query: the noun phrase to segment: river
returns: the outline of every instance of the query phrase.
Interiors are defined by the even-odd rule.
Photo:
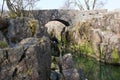
[[[92,58],[90,58],[83,56],[81,56],[77,57],[79,56],[74,56],[75,67],[78,69],[81,69],[82,71],[82,72],[87,79],[85,80],[120,80],[120,66],[117,66],[103,63],[99,62]],[[85,79],[80,79],[83,80]]]

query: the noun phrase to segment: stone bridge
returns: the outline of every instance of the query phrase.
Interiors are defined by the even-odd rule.
[[[29,21],[32,21],[32,19],[26,18],[17,18],[15,19],[10,19],[10,26],[6,25],[9,27],[8,30],[4,29],[0,31],[0,40],[2,41],[0,45],[3,45],[0,47],[6,47],[5,43],[9,43],[10,40],[13,43],[19,43],[12,48],[7,44],[7,48],[0,49],[0,80],[46,80],[49,76],[51,61],[51,52],[52,54],[50,40],[48,37],[36,38],[31,38],[32,36],[32,32],[30,28],[34,26],[35,25],[30,25]],[[91,39],[90,39],[92,43],[90,47],[92,47],[95,52],[95,54],[91,55],[99,60],[103,60],[103,62],[114,63],[114,64],[118,63],[120,64],[120,16],[120,12],[118,13],[112,12],[116,14],[114,14],[108,13],[106,9],[102,10],[92,10],[88,11],[68,10],[37,10],[33,11],[33,16],[37,19],[39,23],[39,25],[38,34],[36,30],[36,35],[37,37],[48,34],[44,33],[45,29],[39,28],[43,26],[46,24],[50,21],[54,20],[59,21],[66,25],[67,26],[71,26],[78,22],[89,20],[94,18],[98,18],[98,19],[93,22],[94,24],[92,25],[93,29],[90,30],[90,35]],[[73,39],[77,40],[76,35],[79,41],[80,37],[79,31],[80,27],[74,30],[77,32],[73,35]],[[99,43],[99,47],[105,48],[103,52],[103,57],[99,52],[98,45]],[[2,33],[6,31],[6,35]],[[104,18],[104,15],[106,15],[106,18]],[[0,25],[4,27],[6,26],[4,25]],[[7,40],[6,36],[7,38],[8,36],[8,42]],[[100,56],[100,59],[97,58]],[[102,59],[105,58],[105,61]],[[103,19],[99,19],[99,18],[102,18]],[[24,19],[25,21],[22,20]],[[115,49],[112,48],[114,47]],[[90,49],[92,48],[87,48]]]
[[[92,10],[86,11],[72,10],[62,10],[54,9],[52,10],[35,10],[33,11],[33,15],[38,21],[39,19],[39,24],[40,26],[44,26],[47,22],[54,20],[55,20],[59,21],[68,26],[71,25],[72,25],[77,22],[87,20],[85,19],[90,19],[98,17],[100,17],[104,14],[108,12],[107,11],[106,9],[100,10]]]

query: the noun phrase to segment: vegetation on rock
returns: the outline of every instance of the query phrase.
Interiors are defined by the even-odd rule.
[[[36,20],[32,20],[28,21],[30,29],[31,29],[32,35],[33,37],[34,35],[36,30],[37,24],[38,26],[38,21]]]
[[[4,41],[0,41],[0,48],[7,48],[8,46],[7,42]]]
[[[120,59],[118,51],[115,47],[112,52],[112,59],[113,63],[120,63]]]

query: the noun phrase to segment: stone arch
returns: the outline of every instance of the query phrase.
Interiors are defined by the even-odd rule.
[[[58,40],[61,40],[61,32],[62,34],[65,30],[65,29],[67,26],[61,22],[56,20],[52,20],[48,22],[45,24],[46,29],[47,27],[47,31],[51,36],[51,33],[55,35],[53,36],[56,36]]]
[[[70,26],[69,22],[68,22],[64,20],[58,19],[53,19],[55,20],[51,20],[45,24],[45,26],[47,29],[47,31],[51,38],[55,37],[56,39],[54,40],[58,39],[57,40],[63,42],[64,40],[69,42],[68,36],[69,34],[68,28],[69,29],[68,27]],[[58,41],[56,41],[56,42],[57,42]]]
[[[65,36],[69,36],[67,34],[68,32],[66,30],[68,26],[70,26],[69,22],[66,21],[61,19],[55,19],[48,21],[45,25],[45,26],[47,29],[48,34],[49,34],[50,39],[54,44],[55,42],[55,45],[52,47],[55,47],[56,52],[58,52],[58,54],[51,54],[54,55],[58,55],[60,53],[58,49],[60,48],[56,47],[56,44],[58,44],[60,43],[58,42],[64,43],[67,39],[66,40],[67,37]]]
[[[58,33],[60,30],[60,35],[65,33],[67,29],[68,26],[70,26],[70,23],[67,21],[62,19],[56,18],[55,19],[49,20],[45,25],[45,27],[47,28],[49,35],[50,33],[49,31],[51,27],[53,31],[51,32],[55,32],[54,31],[57,27]],[[48,26],[49,26],[49,27],[48,28]]]

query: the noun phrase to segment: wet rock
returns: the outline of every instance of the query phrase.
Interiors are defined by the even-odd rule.
[[[50,75],[51,80],[58,80],[58,73],[54,71],[52,71],[51,73],[51,77]]]
[[[50,79],[53,80],[62,80],[62,74],[56,71],[52,71],[51,74]]]

